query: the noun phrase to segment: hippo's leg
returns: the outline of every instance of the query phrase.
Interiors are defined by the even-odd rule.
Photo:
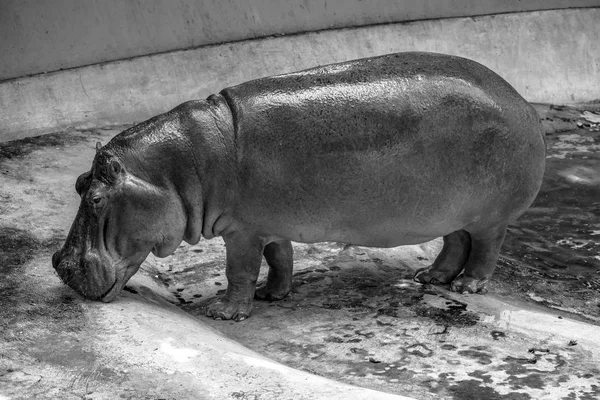
[[[471,239],[469,233],[463,230],[458,230],[443,237],[444,244],[442,249],[432,265],[417,271],[414,277],[415,281],[423,283],[438,284],[447,284],[454,280],[460,273],[463,269],[468,259],[471,248]]]
[[[206,315],[210,317],[224,319],[232,319],[236,321],[240,321],[249,317],[261,263],[263,250],[263,244],[258,240],[254,240],[239,232],[234,232],[223,237],[226,245],[226,276],[228,280],[228,286],[225,295],[207,307]]]
[[[451,284],[451,290],[461,293],[481,293],[483,294],[487,292],[487,285],[492,275],[497,263],[500,249],[504,240],[506,232],[506,226],[504,225],[499,227],[489,228],[483,231],[470,232],[471,240],[471,251],[468,259],[465,265],[464,272],[455,279]]]
[[[290,291],[292,287],[293,257],[293,249],[290,240],[285,240],[281,241],[273,242],[265,246],[263,254],[269,266],[269,270],[267,280],[259,285],[255,293],[255,298],[263,300],[279,300],[285,297]]]

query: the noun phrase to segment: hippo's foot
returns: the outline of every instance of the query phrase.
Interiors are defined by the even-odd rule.
[[[257,288],[254,295],[255,299],[262,300],[273,301],[280,300],[287,296],[291,290],[291,282],[289,285],[287,282],[275,285],[269,284],[272,282],[267,281],[260,284]]]
[[[488,290],[488,283],[496,266],[500,249],[506,233],[506,225],[500,225],[493,227],[486,227],[470,232],[471,238],[471,249],[468,260],[464,267],[464,272],[456,277],[450,285],[452,291],[463,293],[478,293],[485,294]]]
[[[430,266],[430,267],[419,269],[415,274],[413,278],[416,282],[433,284],[434,285],[439,285],[446,284],[452,281],[454,276],[448,274],[447,271],[443,271]]]
[[[283,299],[291,291],[292,285],[293,257],[293,248],[290,241],[286,240],[272,242],[265,246],[263,253],[265,259],[269,266],[269,272],[266,282],[262,282],[256,289],[254,296],[256,299],[272,301]]]
[[[439,285],[447,284],[457,277],[463,269],[469,255],[471,246],[471,240],[469,234],[463,230],[459,230],[444,236],[444,244],[442,249],[431,266],[417,270],[413,279],[418,282]]]
[[[207,307],[206,312],[206,316],[216,319],[229,320],[233,320],[237,322],[241,321],[249,317],[252,306],[251,302],[243,301],[232,301],[222,297]]]
[[[488,292],[488,288],[487,286],[489,279],[484,279],[480,280],[475,278],[467,277],[463,274],[461,274],[451,283],[450,287],[452,291],[460,293],[477,293],[484,294]]]

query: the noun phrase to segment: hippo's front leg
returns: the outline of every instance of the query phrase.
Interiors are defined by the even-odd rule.
[[[254,294],[261,264],[264,245],[260,239],[251,237],[241,232],[234,232],[223,236],[226,247],[226,276],[228,280],[228,286],[225,295],[210,305],[206,311],[206,316],[223,319],[232,319],[236,321],[241,321],[249,317],[251,311]]]

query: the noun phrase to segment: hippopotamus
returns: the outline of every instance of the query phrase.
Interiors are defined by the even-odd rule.
[[[539,190],[543,176],[546,147],[540,121],[534,109],[505,80],[477,62],[455,56],[418,52],[408,52],[350,61],[246,82],[226,89],[203,100],[188,101],[167,112],[125,130],[97,150],[90,170],[77,178],[75,187],[82,201],[64,246],[52,256],[53,265],[62,280],[86,298],[111,302],[151,252],[159,257],[169,256],[184,241],[193,244],[219,236],[225,241],[227,293],[207,307],[207,316],[238,321],[250,316],[253,298],[275,300],[284,298],[292,288],[293,258],[292,241],[309,243],[329,241],[383,248],[422,243],[443,236],[443,248],[430,267],[416,271],[417,282],[445,285],[458,292],[486,293],[508,226],[531,205]],[[270,267],[266,281],[256,287],[262,256]]]

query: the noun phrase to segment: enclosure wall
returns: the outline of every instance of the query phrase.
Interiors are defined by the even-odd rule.
[[[496,14],[471,17],[444,18],[340,28],[351,23],[370,24],[398,19],[438,17],[450,12],[463,14],[507,10],[507,6],[558,5],[584,3],[590,5],[591,1],[457,1],[387,2],[369,1],[373,8],[361,14],[362,1],[347,0],[353,6],[341,7],[338,1],[327,1],[328,8],[304,10],[322,2],[291,2],[287,14],[269,1],[205,1],[209,15],[217,15],[222,4],[222,21],[205,26],[197,22],[209,17],[192,8],[184,14],[184,0],[172,0],[178,16],[187,15],[194,23],[184,31],[176,22],[162,23],[160,17],[177,19],[159,2],[118,2],[140,7],[144,4],[156,19],[145,19],[137,14],[118,13],[105,21],[99,11],[98,21],[88,24],[89,32],[77,31],[75,27],[85,24],[72,15],[73,33],[43,41],[21,25],[20,37],[7,41],[7,32],[0,32],[0,59],[6,75],[8,65],[19,67],[10,74],[21,74],[39,69],[68,68],[64,70],[0,81],[0,142],[60,130],[70,127],[80,128],[138,122],[170,109],[183,101],[203,98],[222,89],[251,79],[298,70],[329,63],[402,51],[433,51],[471,58],[494,70],[512,85],[529,101],[560,104],[592,101],[600,98],[600,7]],[[6,8],[37,4],[55,4],[58,11],[69,3],[81,14],[94,4],[99,10],[104,2],[82,2],[79,9],[66,0],[51,2],[6,1],[1,1],[0,19],[7,19],[14,26],[20,19],[7,18]],[[33,30],[38,30],[53,20],[58,31],[67,33],[66,22],[54,15]],[[284,32],[288,33],[314,29],[318,31],[227,42],[231,40]],[[128,18],[133,26],[145,26],[146,33],[138,29],[128,34]],[[170,51],[174,47],[188,47],[213,42],[217,44]],[[0,21],[0,31],[7,30],[12,34],[5,21]],[[37,57],[46,61],[36,66],[29,63]],[[135,51],[154,54],[131,58]],[[94,62],[123,57],[130,58],[104,63]],[[420,4],[418,8],[400,7],[404,4]],[[21,50],[5,49],[19,43]],[[50,67],[50,60],[62,63]],[[317,30],[333,26],[339,29]],[[245,12],[239,7],[251,7]]]
[[[0,8],[0,80],[155,53],[266,36],[426,19],[479,15],[560,8],[599,6],[599,0],[330,0],[158,0],[140,1],[104,0],[1,0]]]

